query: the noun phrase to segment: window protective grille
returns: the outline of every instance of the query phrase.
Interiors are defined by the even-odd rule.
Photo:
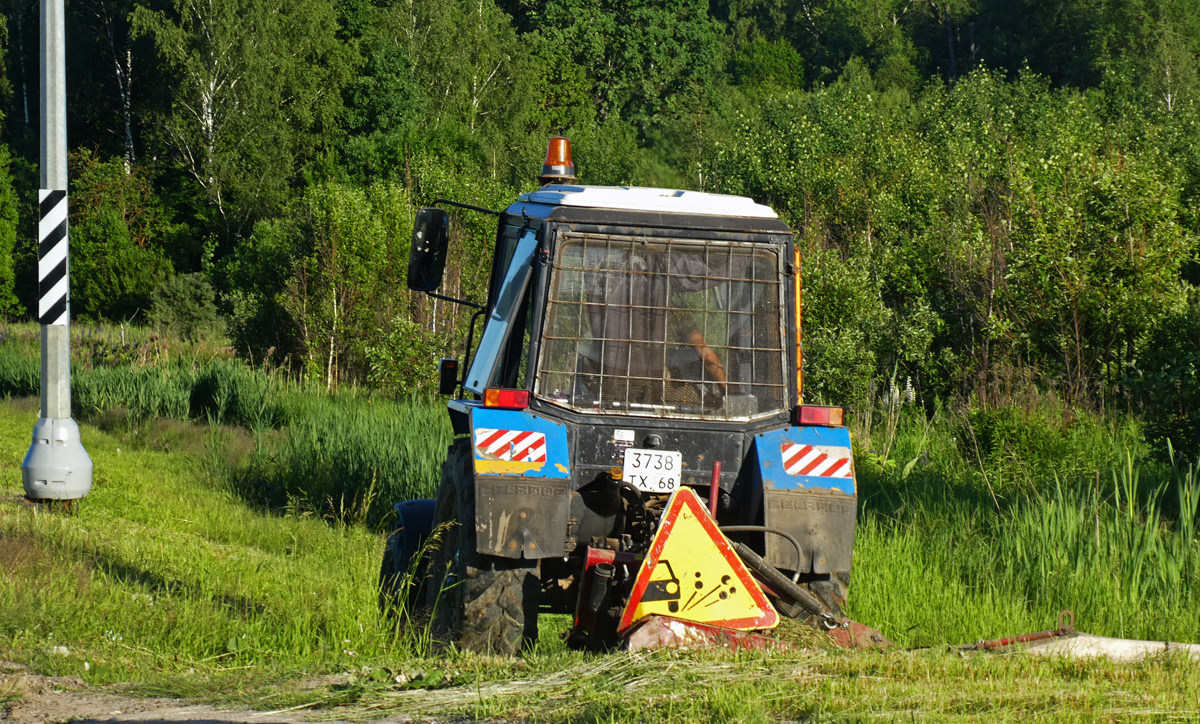
[[[719,419],[743,419],[776,412],[786,407],[784,334],[781,326],[782,272],[779,248],[768,245],[573,233],[560,236],[553,263],[537,386],[540,398],[584,412]]]

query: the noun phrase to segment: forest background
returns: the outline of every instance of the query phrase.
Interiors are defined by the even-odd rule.
[[[439,196],[498,209],[534,186],[548,136],[569,135],[584,183],[658,185],[746,195],[774,207],[796,232],[804,256],[806,398],[866,408],[883,381],[923,404],[1005,405],[1032,392],[1060,399],[1064,410],[1135,412],[1149,437],[1191,454],[1200,447],[1200,5],[1190,0],[372,0],[69,0],[67,18],[73,317],[148,324],[195,339],[222,329],[239,357],[326,387],[368,386],[393,395],[432,390],[436,357],[461,355],[469,317],[460,309],[408,292],[404,282],[413,213]],[[29,320],[36,293],[35,197],[38,184],[38,2],[1,0],[3,61],[0,89],[0,317]],[[466,212],[456,217],[445,292],[481,300],[495,231],[488,218]]]

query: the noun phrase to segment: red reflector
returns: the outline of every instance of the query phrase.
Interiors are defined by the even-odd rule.
[[[526,390],[520,390],[489,388],[484,390],[484,407],[490,407],[514,409],[525,409],[529,407],[530,393]]]
[[[839,407],[804,405],[797,408],[796,425],[839,426],[843,425],[843,409]]]

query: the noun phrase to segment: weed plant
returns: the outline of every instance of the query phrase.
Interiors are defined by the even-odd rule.
[[[292,408],[286,433],[273,444],[260,434],[259,443],[246,463],[223,473],[240,496],[272,508],[316,512],[333,520],[363,522],[378,526],[388,523],[392,505],[405,499],[434,497],[446,451],[452,436],[444,403],[415,397],[403,402],[343,394],[308,397],[302,406]]]

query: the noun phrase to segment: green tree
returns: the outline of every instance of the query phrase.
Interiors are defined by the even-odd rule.
[[[1199,88],[1197,76],[1200,69],[1197,58],[1200,53],[1200,6],[1186,0],[1122,0],[1103,4],[1100,9],[1101,19],[1092,35],[1094,49],[1092,63],[1097,73],[1105,71],[1123,76],[1140,90],[1142,96],[1158,104],[1168,112],[1173,112],[1185,97],[1194,96]]]
[[[8,147],[0,143],[0,318],[9,318],[18,314],[20,308],[15,291],[15,266],[14,261],[17,244],[18,220],[17,197],[9,170],[10,158]]]
[[[411,316],[405,284],[413,208],[404,189],[393,183],[377,183],[367,188],[332,182],[311,186],[303,198],[293,203],[285,217],[260,223],[223,269],[231,291],[231,338],[238,349],[258,361],[289,362],[306,375],[332,388],[344,381],[366,381],[371,367],[370,348],[377,345],[395,316]]]
[[[134,33],[154,38],[158,53],[174,74],[169,108],[161,119],[162,133],[178,164],[199,189],[228,243],[252,227],[254,221],[278,211],[305,169],[328,153],[339,130],[341,90],[353,73],[355,55],[348,46],[338,41],[339,21],[330,0],[260,2],[256,0],[173,0],[169,11],[159,12],[138,6],[133,15]]]
[[[404,176],[409,184],[414,158],[428,153],[473,174],[485,174],[494,179],[514,180],[528,157],[533,156],[531,132],[547,120],[537,109],[546,107],[545,85],[533,86],[537,44],[519,40],[508,15],[491,0],[409,0],[374,9],[371,23],[363,28],[361,42],[364,65],[361,74],[346,88],[346,124],[349,137],[342,150],[348,169],[354,177]]]
[[[769,42],[761,39],[744,44],[734,55],[730,64],[734,81],[739,84],[759,88],[764,86],[770,89],[799,88],[804,86],[804,65],[801,57],[790,44],[782,40]]]
[[[1189,285],[1187,303],[1180,309],[1171,311],[1151,337],[1147,352],[1136,369],[1130,369],[1128,383],[1132,389],[1136,401],[1146,420],[1149,436],[1160,442],[1170,440],[1176,449],[1189,461],[1200,453],[1200,289]]]
[[[258,222],[249,236],[240,242],[234,252],[217,264],[218,285],[226,289],[224,304],[228,311],[228,331],[231,342],[238,353],[253,363],[268,363],[279,365],[304,358],[306,350],[301,347],[293,320],[284,307],[283,293],[300,249],[300,236],[291,215]]]
[[[15,291],[15,277],[14,260],[17,248],[18,213],[17,198],[10,169],[11,156],[7,144],[0,144],[0,318],[7,318],[16,314],[19,308]],[[0,65],[0,100],[7,101],[12,96],[7,74]],[[6,50],[9,44],[6,19],[0,16],[0,47]],[[4,125],[5,114],[0,110],[0,127]]]
[[[887,84],[910,88],[916,85],[918,78],[917,64],[931,55],[929,48],[918,48],[917,41],[938,43],[944,54],[946,47],[945,37],[938,34],[947,11],[947,2],[915,4],[901,0],[716,0],[712,3],[714,15],[727,23],[736,53],[743,53],[754,43],[785,43],[806,60],[807,81],[834,81],[851,58],[861,58],[873,70],[882,71]],[[949,7],[955,21],[965,12],[966,2],[950,2]]]
[[[137,0],[81,0],[67,5],[68,15],[66,19],[68,64],[70,75],[70,102],[73,128],[80,130],[71,139],[77,146],[101,150],[108,154],[122,157],[127,170],[131,170],[138,160],[139,129],[136,117],[142,109],[135,102],[133,81],[151,80],[141,66],[154,50],[145,42],[135,49],[129,17]]]
[[[717,80],[723,63],[720,26],[708,15],[708,3],[695,0],[671,0],[664,2],[605,0],[590,3],[582,0],[545,0],[533,12],[538,30],[551,45],[570,50],[574,62],[582,66],[590,79],[600,118],[615,117],[636,125],[642,132],[663,113],[674,111],[689,96],[706,94]]]
[[[354,178],[386,177],[403,171],[408,156],[425,127],[428,99],[414,78],[414,70],[404,49],[394,36],[385,33],[366,38],[363,43],[365,63],[359,75],[346,86],[345,125],[348,135],[342,151],[346,169]]]
[[[1200,246],[1195,210],[1197,168],[1190,112],[1136,113],[1127,121],[1107,119],[1103,94],[1053,90],[1046,78],[1027,72],[1011,82],[998,72],[975,71],[951,86],[931,84],[911,103],[904,94],[882,93],[863,64],[855,62],[834,85],[804,95],[767,100],[758,115],[746,118],[734,138],[710,159],[709,177],[724,191],[746,193],[771,204],[798,230],[806,256],[806,323],[810,392],[860,398],[869,375],[887,375],[895,368],[937,394],[979,394],[986,400],[1012,379],[1033,380],[1058,389],[1077,403],[1099,404],[1125,393],[1120,386],[1151,350],[1151,340],[1170,315],[1179,315],[1188,287],[1183,273]]]
[[[167,252],[179,230],[169,223],[149,181],[140,173],[126,174],[123,159],[102,160],[90,152],[79,152],[70,158],[70,222],[72,309],[74,313],[92,318],[127,319],[147,313],[155,289],[173,270]]]

